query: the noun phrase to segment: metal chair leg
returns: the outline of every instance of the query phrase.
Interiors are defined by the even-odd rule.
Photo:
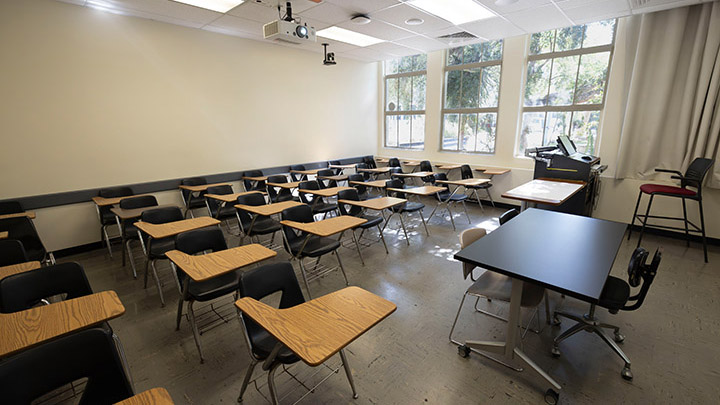
[[[107,225],[103,226],[102,227],[102,232],[104,235],[105,240],[110,258],[112,258],[113,257],[110,239],[107,230]]]
[[[312,296],[310,291],[306,273],[302,257],[298,259],[300,265],[301,271],[301,272],[308,296],[312,300]]]
[[[251,379],[254,369],[258,362],[254,357],[249,365],[245,375],[237,401],[239,403],[243,403],[243,396]]]
[[[335,253],[335,255],[336,257],[342,273],[344,277],[346,285],[347,286],[349,286],[349,282],[343,265],[340,258],[339,252],[336,248]]]
[[[134,391],[134,382],[130,370],[129,365],[123,345],[118,336],[113,332],[112,335],[114,342],[120,356],[121,361],[124,370],[127,376],[131,386]]]
[[[377,227],[380,237],[385,249],[387,255],[388,254],[389,254],[388,248],[387,247],[386,242],[384,238],[383,232],[378,223]]]
[[[161,302],[161,307],[165,306],[164,294],[163,296],[162,286],[160,282],[155,264],[155,260],[152,260],[150,263],[151,266],[153,271],[153,275],[156,282],[156,284]]]
[[[452,325],[451,328],[449,335],[449,341],[452,343],[459,344],[463,344],[458,341],[453,340],[452,336],[458,319],[464,303],[465,299],[466,298],[468,293],[467,294],[467,290],[463,295],[461,302]]]
[[[400,220],[401,224],[401,227],[404,233],[406,240],[407,245],[409,246],[409,239],[404,223],[403,216],[403,212],[400,212],[399,215]]]
[[[651,207],[653,201],[654,195],[651,194],[650,197],[645,216],[643,221],[643,225],[641,229],[638,241],[637,247],[641,247],[640,246],[646,225],[649,218],[648,218]]]
[[[482,212],[484,212],[484,207],[481,202],[477,192],[477,189],[473,189],[473,192],[475,196],[477,202],[480,207]]]
[[[681,198],[682,202],[684,219],[684,224],[686,239],[686,246],[689,247],[690,245],[688,222],[687,215],[686,202],[684,197]]]
[[[636,206],[634,211],[633,216],[629,229],[628,235],[628,239],[629,241],[632,233],[632,227],[634,226],[635,220],[637,217],[637,212],[639,208],[640,203],[643,192],[641,191],[640,191],[637,199]]]
[[[493,206],[494,209],[495,207],[494,201],[490,192],[489,193],[489,188],[487,188],[485,189],[492,206]]]
[[[351,371],[344,349],[341,349],[339,352],[342,360],[346,375],[350,384],[353,394],[353,398],[357,400],[358,396],[352,375]]]
[[[461,201],[467,218],[468,219],[468,223],[470,224],[472,223],[467,210],[466,206],[465,201]]]
[[[707,245],[704,220],[704,214],[702,206],[702,200],[698,200],[700,215],[701,224],[702,240],[704,253],[704,257],[705,263],[708,263],[707,246]]]
[[[351,230],[353,238],[359,257],[361,261],[362,266],[364,266],[365,265],[364,260],[362,255],[357,237],[356,237],[354,229],[352,230]]]
[[[204,358],[199,337],[199,331],[197,326],[194,312],[193,307],[194,301],[191,299],[188,303],[188,311],[191,325],[196,346],[198,350],[200,357],[200,364],[204,363]]]
[[[274,378],[275,372],[280,363],[275,363],[268,371],[268,386],[270,394],[272,404],[275,405],[279,404],[278,399]]]
[[[422,211],[423,210],[418,210],[419,215],[421,219],[426,232],[426,235],[429,236],[429,232],[426,225],[426,222],[423,216]],[[452,219],[452,216],[451,217]]]
[[[137,279],[137,275],[136,268],[132,251],[130,244],[133,240],[127,240],[125,244],[125,249],[127,253],[128,258],[131,265],[132,270],[134,279]]]

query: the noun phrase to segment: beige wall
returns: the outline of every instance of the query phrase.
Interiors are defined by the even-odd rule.
[[[147,20],[122,16],[49,0],[3,0],[0,4],[0,132],[3,140],[0,155],[0,199],[240,170],[369,154],[376,152],[377,118],[376,65],[342,59],[333,67],[322,66],[320,54]],[[48,248],[54,250],[98,240],[98,224],[92,203],[38,210],[37,226]],[[161,199],[171,203],[179,199],[179,192],[161,193]]]
[[[530,158],[514,156],[515,144],[519,132],[526,60],[525,52],[529,36],[505,38],[495,154],[489,155],[443,152],[439,151],[441,139],[441,115],[443,87],[444,50],[428,54],[425,149],[421,151],[404,150],[384,147],[383,136],[383,93],[382,82],[378,88],[380,103],[378,112],[378,155],[414,159],[426,159],[433,162],[454,163],[466,163],[472,165],[511,168],[511,173],[494,178],[493,196],[496,200],[517,204],[515,200],[504,200],[499,196],[503,192],[532,179],[534,163]],[[614,175],[622,121],[623,108],[622,95],[625,85],[623,69],[626,50],[624,46],[624,28],[622,22],[618,25],[618,33],[600,130],[599,153],[603,164],[610,166],[602,177],[601,191],[597,208],[593,215],[600,218],[629,223],[635,206],[639,185],[649,180],[615,180]],[[705,217],[708,236],[720,238],[720,217],[714,214],[720,210],[720,190],[705,189],[704,193]],[[673,216],[682,215],[681,202],[675,199],[657,198],[653,204],[653,212],[657,215]],[[697,205],[691,201],[688,205],[689,216],[698,224]],[[382,76],[382,68],[378,66],[378,75]],[[662,176],[651,180],[662,182]]]

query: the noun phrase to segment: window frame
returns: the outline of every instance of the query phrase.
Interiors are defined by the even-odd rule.
[[[411,116],[426,116],[427,100],[427,61],[425,69],[416,71],[389,74],[385,74],[387,60],[382,63],[383,75],[383,147],[389,149],[395,149],[415,151],[420,151],[425,149],[425,134],[423,134],[423,144],[422,148],[405,147],[400,146],[399,133],[396,136],[397,146],[389,146],[387,143],[387,116],[402,116],[406,115]],[[398,79],[398,89],[399,87],[399,78],[404,77],[424,76],[425,76],[425,109],[420,110],[388,111],[387,106],[388,102],[387,97],[387,87],[388,79]],[[414,86],[410,85],[410,100],[414,100]],[[413,138],[411,129],[410,138],[411,145]],[[410,55],[404,57],[412,57],[417,55]],[[399,59],[405,58],[401,56]]]
[[[550,140],[546,139],[547,121],[547,114],[553,112],[570,112],[570,122],[567,137],[571,135],[574,112],[599,112],[598,127],[598,136],[600,132],[600,126],[602,122],[609,81],[617,36],[618,22],[617,17],[613,27],[612,42],[609,44],[563,51],[553,51],[534,55],[530,54],[531,39],[533,34],[529,34],[526,49],[526,57],[523,74],[523,81],[519,122],[514,149],[514,158],[529,158],[526,151],[521,153],[519,149],[520,141],[523,129],[523,117],[525,113],[545,113],[543,128],[543,139],[542,146],[553,144]],[[528,72],[528,64],[534,61],[550,59],[550,74],[548,78],[548,87],[546,96],[550,95],[554,62],[558,58],[574,56],[579,56],[575,78],[573,98],[577,88],[582,59],[583,55],[598,54],[596,53],[609,52],[607,70],[603,91],[602,102],[593,104],[575,104],[563,105],[525,106],[525,100],[527,88]],[[562,28],[554,29],[553,45],[555,46],[557,38],[557,31]],[[600,136],[595,139],[594,151],[597,151]],[[581,25],[586,26],[600,21],[594,21]],[[583,41],[585,37],[583,32]]]

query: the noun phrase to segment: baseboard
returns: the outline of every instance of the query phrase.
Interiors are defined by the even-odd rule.
[[[662,229],[652,228],[645,228],[645,234],[650,234],[681,240],[687,239],[684,233],[676,232]],[[720,246],[720,238],[706,237],[706,241],[708,245]],[[690,234],[690,241],[695,243],[702,244],[702,236],[694,234]],[[640,230],[642,229],[641,225],[629,225],[629,229],[631,229],[636,238],[639,234]]]
[[[98,241],[82,245],[71,247],[52,252],[56,259],[69,256],[88,252],[93,251],[99,249],[105,249],[103,242]]]

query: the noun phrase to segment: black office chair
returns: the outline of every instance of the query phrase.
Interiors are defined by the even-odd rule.
[[[243,179],[244,187],[246,191],[265,191],[266,187],[265,181],[257,181],[255,182],[247,179]],[[250,170],[242,173],[241,177],[259,177],[263,176],[263,172],[260,170]]]
[[[380,225],[384,222],[384,218],[379,216],[366,215],[363,208],[358,206],[344,204],[338,201],[338,205],[341,215],[349,215],[367,220],[368,221],[351,230],[354,234],[357,228],[361,229],[361,234],[356,238],[353,234],[361,262],[364,267],[364,260],[360,251],[359,242],[366,230],[370,228],[376,227],[387,254],[389,253]],[[358,193],[356,189],[351,189],[347,190],[341,190],[338,194],[338,200],[345,200],[360,201]]]
[[[650,264],[646,263],[650,253],[642,248],[636,248],[632,255],[628,268],[628,282],[616,277],[609,276],[601,293],[598,306],[607,309],[612,314],[616,314],[620,311],[632,311],[641,307],[657,272],[662,256],[662,248],[656,251]],[[620,332],[620,327],[600,322],[595,315],[596,304],[591,304],[588,314],[582,315],[571,314],[563,311],[556,311],[554,315],[554,325],[560,325],[559,316],[571,319],[577,323],[555,338],[551,352],[554,357],[560,356],[559,343],[580,331],[594,332],[602,338],[622,359],[625,363],[621,376],[627,380],[632,380],[631,364],[629,359],[617,344],[623,342],[625,338]],[[603,329],[614,329],[614,338],[612,338]],[[631,288],[640,286],[639,292],[631,296]]]
[[[184,217],[189,213],[191,217],[194,217],[192,210],[205,207],[205,197],[206,191],[202,191],[198,193],[192,192],[188,190],[180,189],[182,199],[186,210]],[[181,185],[192,186],[206,185],[207,181],[205,177],[194,177],[181,180]]]
[[[45,264],[55,264],[55,259],[53,253],[47,251],[31,219],[24,216],[23,217],[9,218],[0,220],[0,232],[7,231],[9,235],[9,239],[19,240],[22,244],[25,250],[28,260],[33,261],[39,261]]]
[[[510,220],[514,218],[520,214],[520,212],[516,209],[512,209],[507,211],[500,215],[499,219],[499,223],[501,226]]]
[[[134,395],[132,384],[112,339],[112,332],[103,328],[90,328],[56,339],[9,357],[0,363],[0,389],[3,404],[29,404],[35,400],[57,389],[80,379],[88,378],[78,404],[85,405],[91,404],[110,405],[128,398]]]
[[[323,218],[325,218],[328,213],[337,211],[337,204],[327,203],[322,196],[300,192],[299,194],[301,202],[311,207],[313,214],[324,214]],[[311,181],[304,181],[299,184],[299,189],[314,190],[321,190],[317,180],[313,180]]]
[[[427,160],[424,160],[420,162],[419,169],[421,172],[431,172],[433,171],[431,162]],[[435,179],[433,175],[429,175],[421,178],[424,184],[425,183],[433,183],[434,179]]]
[[[100,207],[96,205],[98,216],[101,223],[101,241],[104,240],[111,258],[113,257],[112,252],[111,245],[107,230],[108,226],[117,225],[115,215],[111,212],[112,206],[106,206]],[[105,198],[112,198],[130,196],[134,194],[130,187],[114,187],[112,188],[108,188],[100,189],[98,196]],[[118,233],[122,235],[122,230],[118,226]]]
[[[292,173],[293,170],[299,171],[303,171],[307,169],[304,165],[298,164],[300,165],[291,165],[290,168],[290,175],[293,182],[298,181],[303,181],[307,180],[307,175],[303,174],[300,174]]]
[[[240,295],[258,300],[280,292],[280,301],[278,308],[283,309],[293,307],[305,302],[302,292],[292,266],[289,262],[282,262],[262,266],[245,272],[240,279]],[[240,316],[243,326],[243,330],[251,360],[246,373],[237,402],[241,404],[245,392],[250,381],[255,367],[259,362],[267,360],[278,342],[278,340],[250,318],[243,316],[241,311]],[[268,370],[268,385],[270,393],[271,402],[277,405],[278,399],[274,376],[278,366],[296,363],[300,360],[295,354],[286,347],[282,347],[272,363],[263,365],[263,369]],[[343,349],[339,351],[345,371],[353,392],[353,398],[357,398],[356,392],[350,368]]]
[[[193,307],[195,302],[206,302],[233,293],[236,299],[239,284],[240,270],[233,271],[201,282],[196,282],[191,279],[180,269],[171,263],[177,277],[178,285],[183,287],[187,284],[187,290],[181,293],[181,297],[179,301],[176,322],[176,330],[180,329],[183,302],[188,302],[189,321],[191,325],[195,342],[200,356],[200,362],[204,364],[204,358],[200,341],[200,336]],[[193,255],[209,252],[215,252],[227,249],[227,244],[219,227],[211,227],[185,232],[176,236],[175,241],[176,249],[187,254]]]
[[[478,185],[468,185],[464,187],[467,189],[472,190],[477,201],[477,202],[484,212],[484,208],[478,195],[477,190],[484,189],[493,207],[495,207],[495,205],[489,190],[492,186],[492,182],[489,182]],[[462,179],[470,179],[474,178],[472,168],[468,165],[462,165],[460,169]]]
[[[684,175],[680,171],[663,169],[655,169],[656,172],[674,173],[670,178],[680,180],[680,187],[655,184],[645,184],[641,185],[628,237],[630,239],[635,220],[639,219],[642,224],[637,246],[640,247],[645,227],[685,231],[687,247],[690,239],[689,233],[700,233],[702,238],[705,264],[708,262],[707,248],[702,200],[702,185],[707,173],[714,163],[713,159],[697,158],[689,166]],[[683,217],[673,217],[649,215],[654,196],[665,196],[678,198],[682,199]],[[700,220],[700,227],[688,220],[685,199],[698,201]],[[649,218],[665,220],[680,220],[684,222],[684,228],[656,225],[646,225]],[[645,215],[637,213],[641,198],[644,193],[650,196]],[[686,188],[691,186],[694,190]]]
[[[0,267],[23,263],[29,261],[27,254],[21,241],[12,239],[0,240]]]
[[[130,262],[134,278],[137,278],[137,274],[136,269],[133,252],[132,251],[131,242],[135,240],[139,240],[138,230],[134,224],[138,219],[134,218],[121,221],[121,230],[123,238],[125,242],[123,256],[122,265],[125,266],[125,251]],[[120,201],[120,208],[125,209],[133,209],[156,206],[158,205],[156,198],[150,195],[145,196],[139,196],[126,198]],[[141,244],[144,254],[148,254],[147,253],[143,244]]]
[[[317,181],[319,184],[321,188],[326,188],[337,187],[338,185],[336,180],[324,180],[319,178],[321,177],[328,176],[332,176],[336,175],[334,171],[331,169],[326,169],[318,171],[317,176]]]
[[[268,184],[266,184],[267,191],[269,199],[273,203],[288,201],[299,200],[293,196],[291,190],[283,188],[276,188]],[[273,176],[268,176],[267,183],[288,183],[287,175],[271,175]]]
[[[321,237],[313,235],[307,235],[292,228],[286,225],[282,225],[284,245],[285,249],[294,259],[298,260],[306,289],[310,298],[309,282],[327,273],[332,269],[308,276],[303,260],[307,257],[313,258],[317,258],[313,271],[317,270],[318,265],[320,260],[323,255],[334,252],[338,262],[339,267],[345,280],[345,285],[349,284],[342,262],[340,258],[338,249],[341,245],[339,241],[329,237]],[[307,223],[314,222],[313,212],[308,205],[301,205],[285,209],[281,214],[282,220],[288,220],[298,222]]]
[[[359,182],[364,182],[366,181],[363,175],[358,173],[348,175],[348,182],[349,186],[353,187],[357,190],[360,200],[366,200],[372,198],[369,192],[369,188],[362,184],[351,184],[352,181]]]
[[[426,232],[427,236],[429,236],[429,232],[424,218],[422,212],[425,206],[422,202],[412,202],[408,201],[402,204],[394,206],[391,209],[399,214],[402,225],[403,232],[405,233],[406,241],[409,247],[409,239],[403,221],[403,213],[409,213],[418,212]],[[400,189],[404,188],[404,183],[398,179],[394,179],[386,181],[386,190],[388,196],[393,197],[407,199],[407,195],[402,192],[390,191],[389,188]]]
[[[144,288],[147,288],[149,267],[152,267],[153,275],[161,302],[161,307],[165,306],[162,284],[158,275],[155,263],[159,260],[167,259],[164,253],[175,249],[175,241],[173,237],[160,239],[144,238],[141,241],[147,240],[146,249],[148,259],[145,266],[144,279]],[[141,221],[154,224],[161,224],[183,220],[184,216],[180,208],[176,207],[163,207],[142,212]]]
[[[0,215],[12,214],[17,213],[21,213],[25,211],[19,201],[4,201],[0,202]]]
[[[464,210],[469,224],[472,224],[466,208],[465,201],[468,197],[464,194],[451,192],[448,184],[439,183],[435,184],[433,180],[433,184],[440,187],[444,187],[446,189],[435,194],[435,197],[438,202],[445,204],[454,230],[456,229],[453,218],[453,214],[450,208],[450,204],[462,204]],[[446,173],[436,173],[434,176],[434,180],[447,181],[448,179]],[[432,218],[437,208],[437,205],[431,214],[428,219]]]
[[[259,244],[259,236],[271,234],[272,238],[270,243],[274,242],[275,233],[281,229],[280,224],[271,217],[258,215],[253,223],[254,214],[248,212],[240,209],[236,209],[236,215],[242,234],[240,242],[241,246],[246,235],[252,242],[252,237],[256,237]],[[251,194],[239,195],[236,203],[251,206],[261,206],[266,204],[264,196],[258,193],[249,193]]]

